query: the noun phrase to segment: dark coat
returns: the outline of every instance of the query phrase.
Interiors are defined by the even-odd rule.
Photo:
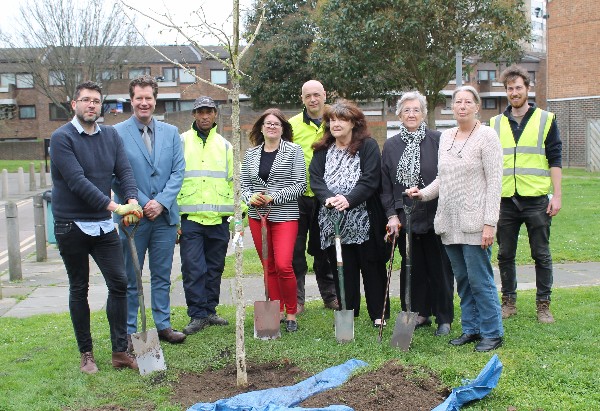
[[[402,193],[408,188],[397,181],[396,175],[398,164],[406,146],[399,134],[392,137],[385,142],[382,154],[382,171],[381,176],[382,180],[381,199],[386,217],[397,214],[404,228],[406,223]],[[432,182],[437,176],[438,153],[439,143],[441,133],[425,128],[425,137],[420,145],[421,153],[421,174],[424,184],[420,189]],[[418,234],[423,234],[434,230],[433,223],[437,207],[438,199],[425,202],[417,202],[411,214],[411,232]]]

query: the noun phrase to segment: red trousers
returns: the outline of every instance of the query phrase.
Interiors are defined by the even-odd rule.
[[[297,287],[296,278],[292,266],[293,252],[298,230],[298,220],[283,222],[273,222],[267,221],[267,238],[268,258],[267,265],[269,297],[270,300],[280,300],[280,312],[285,310],[287,314],[295,314],[297,311]],[[249,217],[249,224],[254,243],[264,268],[264,261],[262,261],[262,250],[261,221]]]

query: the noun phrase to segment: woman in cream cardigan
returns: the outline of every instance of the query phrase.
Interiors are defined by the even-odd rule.
[[[457,289],[461,302],[462,336],[449,342],[453,345],[458,346],[478,341],[475,350],[482,352],[493,350],[501,346],[503,333],[501,310],[491,264],[491,248],[499,215],[502,172],[502,147],[494,130],[481,124],[477,118],[480,105],[480,98],[476,90],[468,85],[454,90],[452,101],[453,112],[459,126],[442,132],[439,150],[438,175],[432,183],[420,190],[416,187],[406,190],[412,197],[426,201],[439,197],[434,226],[446,249],[457,283]]]
[[[292,257],[298,229],[299,212],[297,199],[306,190],[306,170],[303,152],[300,146],[292,142],[292,127],[280,110],[273,108],[265,111],[254,124],[249,136],[250,141],[253,146],[246,151],[242,165],[241,176],[241,195],[243,200],[249,204],[249,226],[259,257],[262,257],[261,222],[256,208],[270,206],[267,224],[268,270],[268,282],[269,296],[271,300],[279,300],[282,319],[288,332],[297,332],[296,314],[297,310],[297,286],[292,264]]]

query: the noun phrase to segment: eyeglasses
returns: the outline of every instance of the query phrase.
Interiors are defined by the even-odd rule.
[[[87,97],[85,97],[83,98],[75,101],[80,102],[81,102],[87,105],[90,103],[91,103],[96,106],[98,106],[102,103],[101,100],[97,99],[91,99]]]
[[[281,123],[265,122],[264,121],[263,125],[268,128],[278,128],[282,126],[282,124]]]
[[[421,113],[421,109],[417,108],[406,108],[402,110],[403,115],[404,114],[411,114],[409,113],[419,114]]]

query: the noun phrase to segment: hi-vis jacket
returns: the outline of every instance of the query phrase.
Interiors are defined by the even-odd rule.
[[[517,143],[516,143],[507,116],[502,114],[490,119],[490,125],[499,136],[503,151],[503,166],[502,197],[510,197],[517,193],[521,196],[540,196],[548,194],[551,186],[550,169],[545,149],[545,142],[555,114],[536,108],[527,123]]]
[[[306,190],[302,195],[312,197],[315,196],[310,187],[308,168],[313,156],[312,144],[321,139],[324,133],[325,126],[322,122],[318,128],[309,118],[306,114],[306,108],[303,111],[289,119],[289,123],[291,124],[293,131],[293,142],[301,146],[304,156],[306,168]]]
[[[193,127],[181,135],[186,163],[183,183],[177,199],[180,215],[187,215],[189,220],[205,225],[215,225],[223,223],[223,218],[234,214],[233,185],[233,153],[231,144],[224,138],[216,132],[216,124],[211,130],[205,142],[197,135],[197,131]]]

